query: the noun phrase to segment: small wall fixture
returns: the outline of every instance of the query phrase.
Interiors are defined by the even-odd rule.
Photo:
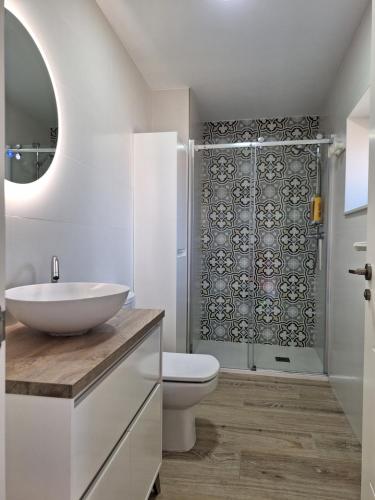
[[[366,241],[364,242],[356,242],[353,244],[353,248],[357,251],[367,251],[367,243]]]
[[[346,149],[346,145],[344,140],[335,135],[332,135],[332,139],[333,141],[331,145],[329,146],[328,151],[328,157],[331,158],[335,157],[337,158],[341,156]]]

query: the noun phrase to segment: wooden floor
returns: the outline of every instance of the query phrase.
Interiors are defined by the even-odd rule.
[[[361,449],[330,387],[326,382],[251,376],[246,378],[226,374],[222,376],[217,390],[197,407],[197,441],[195,447],[187,453],[165,453],[161,473],[162,494],[157,498],[161,500],[237,500],[355,500],[360,498],[360,477]]]

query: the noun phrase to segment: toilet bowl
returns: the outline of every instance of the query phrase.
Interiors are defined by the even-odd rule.
[[[163,352],[163,450],[170,451],[189,451],[194,445],[196,440],[195,419],[194,407],[215,389],[218,383],[219,363],[215,357],[208,355],[175,353]]]

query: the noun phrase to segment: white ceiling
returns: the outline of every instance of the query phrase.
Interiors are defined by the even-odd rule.
[[[152,89],[191,87],[195,93],[203,120],[232,119],[310,114],[319,114],[322,110],[322,104],[367,5],[369,0],[97,0],[99,4]]]

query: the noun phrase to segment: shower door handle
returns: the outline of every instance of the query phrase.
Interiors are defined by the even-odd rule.
[[[367,264],[366,263],[365,268],[349,269],[349,273],[352,274],[361,275],[359,276],[364,276],[365,280],[370,281],[372,278],[372,268],[371,264]]]

